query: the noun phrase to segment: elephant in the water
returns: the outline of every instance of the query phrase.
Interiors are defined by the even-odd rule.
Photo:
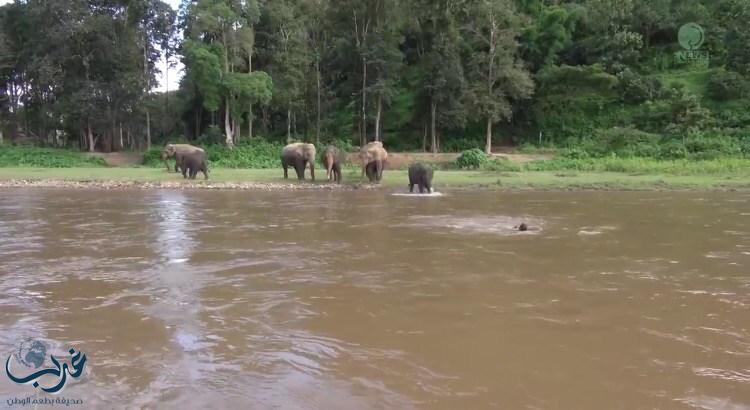
[[[410,166],[408,170],[409,180],[409,192],[413,192],[414,185],[418,185],[419,193],[424,193],[425,188],[428,193],[432,193],[432,189],[433,169],[420,163],[415,163]]]
[[[284,172],[284,179],[288,179],[288,167],[294,167],[299,180],[304,180],[304,174],[308,163],[310,167],[310,175],[312,180],[315,181],[314,168],[314,164],[316,157],[316,149],[313,144],[303,143],[293,143],[284,147],[281,154],[281,161]]]
[[[334,146],[328,146],[322,154],[321,157],[321,162],[326,169],[327,181],[335,180],[336,183],[341,183],[342,178],[341,167],[343,161],[339,149]]]
[[[201,148],[188,144],[171,144],[167,143],[162,152],[161,157],[165,164],[169,173],[170,168],[167,163],[167,159],[174,157],[176,161],[175,166],[175,172],[180,172],[182,165],[184,155],[196,152],[203,152],[205,155],[205,151]]]
[[[209,179],[208,175],[207,156],[205,152],[201,151],[194,151],[196,152],[188,153],[183,155],[181,164],[183,177],[185,178],[194,179],[199,171],[203,173],[206,180]]]
[[[360,149],[360,157],[362,164],[362,177],[366,174],[370,182],[380,182],[382,178],[382,173],[389,154],[384,148],[382,142],[378,141],[374,141],[367,144]]]

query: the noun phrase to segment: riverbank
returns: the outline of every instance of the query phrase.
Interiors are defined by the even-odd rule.
[[[283,180],[281,169],[229,169],[217,168],[211,171],[210,180],[204,181],[201,174],[193,181],[184,180],[181,175],[158,168],[43,168],[20,167],[16,168],[0,168],[0,188],[28,187],[53,188],[151,189],[245,189],[276,190],[299,189],[341,190],[372,189],[376,188],[360,178],[359,170],[345,169],[344,184],[338,185],[326,182],[324,170],[318,169],[316,175],[319,179],[314,183],[308,181],[301,183],[295,179]],[[701,175],[641,174],[611,172],[533,171],[514,172],[438,170],[435,174],[434,184],[436,189],[561,190],[750,190],[750,174],[747,170]],[[390,189],[406,189],[408,182],[406,170],[386,170],[381,186]]]

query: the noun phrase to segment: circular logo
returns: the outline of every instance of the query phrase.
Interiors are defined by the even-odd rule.
[[[703,44],[705,37],[704,29],[696,23],[687,23],[680,28],[678,34],[678,41],[682,47],[688,50],[696,50]]]
[[[47,344],[38,340],[28,339],[21,343],[15,356],[18,361],[27,367],[36,369],[42,366],[45,362],[47,354],[48,348]]]

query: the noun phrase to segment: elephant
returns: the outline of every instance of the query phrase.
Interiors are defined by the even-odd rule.
[[[340,184],[342,179],[341,165],[343,161],[339,149],[334,146],[328,146],[322,154],[321,157],[321,162],[326,169],[327,181],[335,180],[335,182]]]
[[[409,193],[413,192],[414,185],[418,185],[420,195],[426,189],[428,193],[433,193],[432,187],[433,169],[420,163],[411,164],[408,170],[409,182]]]
[[[304,175],[307,164],[309,163],[310,167],[310,175],[312,180],[315,181],[314,164],[316,157],[316,149],[313,144],[305,143],[293,143],[284,147],[281,154],[281,161],[284,172],[284,179],[288,179],[288,167],[292,166],[295,170],[299,180],[305,180]]]
[[[206,180],[210,179],[208,178],[207,154],[202,150],[182,155],[182,163],[181,161],[182,174],[184,178],[194,179],[199,171],[203,173]]]
[[[183,156],[186,154],[196,152],[201,152],[205,153],[204,149],[188,144],[173,144],[167,143],[162,152],[161,157],[167,167],[167,171],[170,171],[169,165],[167,163],[167,159],[174,157],[176,161],[175,166],[175,172],[179,172],[182,167]]]
[[[388,153],[384,148],[382,142],[378,141],[374,141],[367,144],[360,149],[360,158],[362,162],[362,177],[366,174],[370,182],[380,182],[382,179],[382,174],[385,163],[387,161]]]

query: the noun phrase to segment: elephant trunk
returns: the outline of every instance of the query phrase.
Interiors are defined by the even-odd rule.
[[[310,161],[310,170],[311,180],[314,181],[315,181],[314,164],[314,159]]]

